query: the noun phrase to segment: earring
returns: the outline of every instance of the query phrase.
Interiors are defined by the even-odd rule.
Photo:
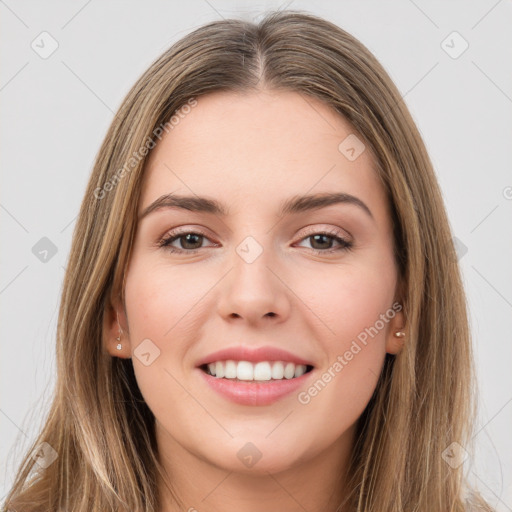
[[[121,335],[122,331],[120,326],[118,316],[116,312],[117,317],[117,321],[119,329],[119,332],[117,337],[116,338],[117,343],[116,348],[117,350],[121,350],[122,348],[122,344],[120,343]]]
[[[405,332],[401,331],[396,331],[394,334],[394,336],[398,338],[402,338],[406,336]]]
[[[120,342],[120,332],[116,338],[117,343],[118,342],[116,346],[117,351],[122,349],[122,344]]]

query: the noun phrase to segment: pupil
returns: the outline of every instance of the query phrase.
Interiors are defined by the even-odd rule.
[[[192,234],[188,234],[182,237],[183,238],[185,239],[185,244],[182,243],[182,246],[184,246],[184,248],[194,249],[198,247],[188,247],[187,244],[191,243],[192,245],[197,244],[197,239],[202,239],[202,236],[200,235]],[[194,238],[196,238],[196,242],[193,241]],[[199,248],[201,244],[199,242]]]
[[[314,242],[317,242],[318,240],[323,238],[325,242],[329,237],[327,235],[319,234],[317,235],[313,235]],[[327,241],[327,245],[329,245],[329,241]],[[326,248],[324,247],[319,247],[322,248]]]

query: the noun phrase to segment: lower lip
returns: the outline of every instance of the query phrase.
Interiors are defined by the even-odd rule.
[[[262,406],[269,405],[292,393],[300,388],[310,376],[313,372],[313,370],[299,377],[272,381],[256,382],[252,381],[242,382],[229,379],[215,377],[208,374],[199,368],[197,368],[208,385],[215,391],[232,402],[243,405]]]

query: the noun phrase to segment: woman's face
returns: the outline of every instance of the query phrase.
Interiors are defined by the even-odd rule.
[[[123,351],[116,350],[117,322],[112,314],[110,354],[132,359],[140,391],[156,418],[158,445],[169,457],[183,452],[228,471],[273,472],[306,462],[328,449],[331,454],[346,451],[353,441],[354,426],[375,390],[386,352],[397,353],[401,346],[393,333],[404,325],[395,293],[397,282],[390,215],[384,190],[373,168],[372,156],[343,118],[318,101],[292,92],[265,92],[243,94],[219,92],[199,98],[155,147],[148,162],[140,204],[138,229],[126,278],[125,313],[119,303],[113,304],[123,328]],[[288,364],[296,360],[314,368],[300,377],[301,367]],[[245,349],[230,355],[210,355],[224,349]],[[204,362],[210,363],[217,376],[206,375]],[[255,352],[262,347],[288,353]],[[170,199],[188,196],[181,206]],[[338,201],[322,201],[337,194]]]

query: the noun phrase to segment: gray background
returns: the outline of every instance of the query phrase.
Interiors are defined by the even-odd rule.
[[[0,498],[7,492],[17,461],[39,428],[50,399],[55,376],[54,343],[60,294],[74,223],[94,158],[115,110],[136,79],[159,54],[187,32],[208,21],[232,17],[258,20],[265,9],[281,8],[302,9],[323,16],[358,37],[383,64],[402,93],[423,136],[440,181],[457,244],[469,302],[479,382],[480,409],[474,448],[466,467],[472,481],[499,511],[512,511],[512,386],[511,365],[512,293],[512,175],[511,170],[512,112],[512,1],[487,0],[478,2],[401,0],[389,1],[252,2],[228,0],[192,0],[187,3],[164,1],[0,1],[1,44],[0,95],[2,113],[1,134],[2,185],[0,199],[1,252],[0,297],[1,316],[0,403]],[[59,44],[55,52],[47,57],[52,45]],[[466,40],[468,49],[458,56]]]

